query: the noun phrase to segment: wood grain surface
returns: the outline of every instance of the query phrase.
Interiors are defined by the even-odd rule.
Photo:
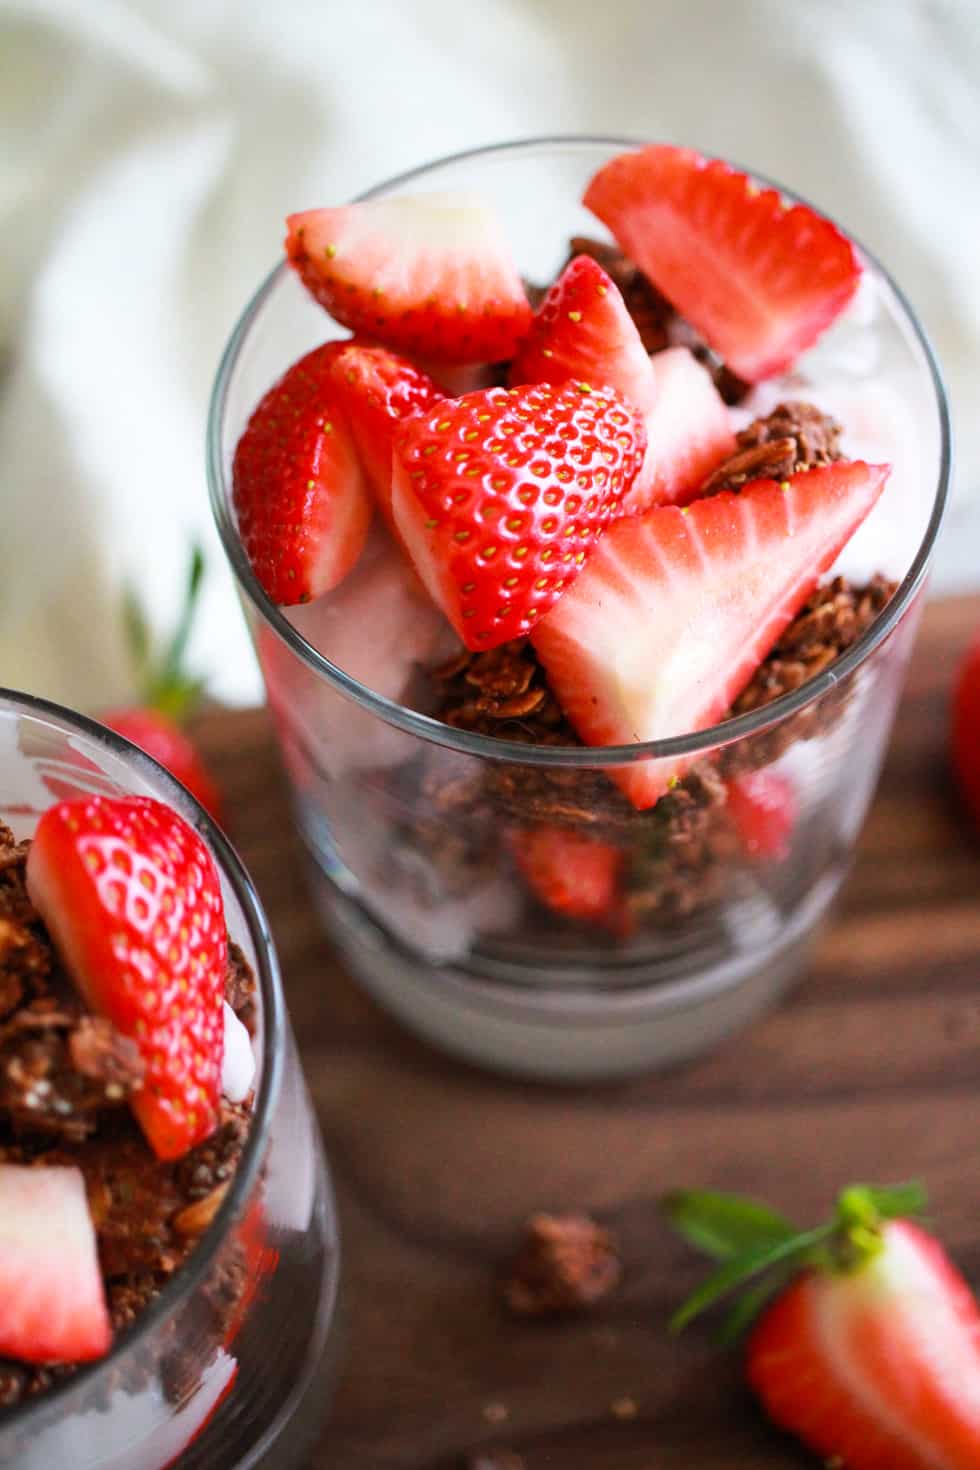
[[[657,1220],[656,1197],[667,1188],[696,1185],[763,1195],[803,1222],[816,1220],[845,1181],[921,1178],[930,1188],[935,1224],[971,1281],[980,1289],[980,853],[958,810],[944,758],[951,672],[980,616],[977,599],[956,599],[928,607],[880,792],[861,840],[859,860],[807,979],[775,1013],[694,1066],[621,1085],[563,1090],[497,1080],[441,1058],[397,1028],[349,981],[316,924],[264,712],[210,715],[198,727],[203,744],[228,795],[232,831],[272,918],[295,1026],[340,1196],[350,1328],[348,1360],[314,1470],[451,1470],[479,1450],[509,1445],[534,1470],[780,1470],[814,1463],[761,1421],[740,1384],[737,1362],[714,1349],[707,1327],[671,1341],[664,1320],[696,1278],[701,1265]],[[529,1211],[589,1209],[619,1233],[625,1260],[624,1284],[596,1316],[554,1324],[513,1322],[497,1306],[493,1281]]]

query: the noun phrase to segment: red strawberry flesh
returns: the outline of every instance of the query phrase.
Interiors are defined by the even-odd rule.
[[[646,438],[633,410],[610,391],[536,385],[515,389],[491,389],[441,404],[425,415],[409,421],[395,448],[392,502],[397,528],[426,587],[469,648],[483,650],[527,633],[578,576],[609,518],[617,514],[642,458]]]
[[[727,804],[729,813],[746,852],[752,857],[778,861],[787,856],[796,819],[797,799],[794,784],[784,772],[768,769],[748,772],[731,780],[727,788]]]
[[[542,826],[513,833],[511,844],[516,863],[535,896],[544,906],[565,917],[596,922],[610,919],[614,916],[618,882],[622,861],[620,852],[610,844],[586,837],[576,831],[554,826]]]
[[[89,1212],[82,1172],[73,1167],[0,1164],[0,1347],[0,1355],[34,1364],[86,1362],[103,1356],[111,1346],[112,1334],[98,1261],[95,1232]]]
[[[852,244],[832,223],[804,205],[786,205],[777,190],[761,187],[723,161],[709,159],[689,149],[655,145],[614,158],[592,178],[583,201],[608,227],[624,250],[682,315],[700,331],[733,372],[753,382],[786,370],[840,313],[856,291],[862,268]]]
[[[772,1420],[801,1438],[818,1453],[855,1470],[975,1470],[980,1462],[980,1315],[971,1292],[936,1241],[908,1220],[885,1225],[882,1251],[856,1270],[843,1273],[812,1272],[791,1285],[757,1323],[747,1349],[747,1377]]]
[[[466,195],[432,194],[371,201],[291,215],[287,221],[286,257],[313,296],[339,323],[403,352],[448,362],[473,363],[510,360],[530,325],[532,311],[494,211],[481,201]]]
[[[169,807],[148,798],[111,799],[96,797],[51,806],[41,817],[27,860],[27,889],[85,1002],[138,1043],[146,1070],[144,1082],[130,1102],[153,1149],[161,1159],[177,1158],[210,1134],[216,1125],[220,1095],[224,1029],[222,1004],[227,956],[227,939],[219,877],[210,854],[198,835]]]
[[[326,343],[295,363],[259,403],[236,449],[233,464],[233,499],[242,543],[254,571],[266,594],[279,605],[292,605],[311,600],[338,585],[357,562],[368,533],[373,507],[353,440],[338,399],[330,365],[344,343]]]
[[[787,482],[755,481],[737,495],[727,491],[695,502],[686,508],[656,507],[640,518],[621,520],[606,533],[580,577],[531,636],[550,683],[567,717],[587,744],[601,746],[660,740],[708,728],[719,720],[876,501],[884,485],[889,467],[843,461],[799,474]],[[651,806],[688,765],[683,757],[623,764],[609,772],[638,808]]]

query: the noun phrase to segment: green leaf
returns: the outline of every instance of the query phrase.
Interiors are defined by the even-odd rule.
[[[151,643],[149,629],[143,608],[135,591],[131,584],[124,587],[122,610],[125,637],[136,679],[141,682],[145,675],[150,657]]]
[[[724,1261],[753,1249],[775,1244],[796,1236],[798,1228],[785,1218],[757,1201],[743,1197],[706,1191],[676,1191],[665,1196],[661,1202],[661,1209],[674,1228],[693,1246],[715,1259]]]
[[[696,1317],[719,1300],[774,1266],[786,1263],[798,1267],[802,1266],[811,1252],[831,1238],[837,1227],[833,1224],[828,1224],[780,1241],[757,1246],[727,1260],[702,1283],[672,1317],[670,1325],[671,1332],[679,1332]]]
[[[898,1219],[921,1214],[927,1206],[927,1193],[925,1188],[919,1181],[911,1181],[900,1185],[883,1187],[867,1186],[863,1187],[872,1206],[882,1220]]]
[[[744,1291],[730,1311],[717,1334],[719,1342],[726,1346],[737,1342],[769,1301],[785,1288],[796,1272],[796,1265],[790,1261],[784,1268],[775,1267],[757,1283]]]

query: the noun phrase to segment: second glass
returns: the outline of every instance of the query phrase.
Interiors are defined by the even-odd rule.
[[[331,334],[332,325],[283,266],[274,272],[247,309],[228,347],[216,384],[209,435],[209,471],[215,512],[254,637],[323,917],[358,980],[410,1027],[448,1050],[507,1072],[566,1080],[606,1077],[680,1060],[707,1048],[763,1009],[800,973],[809,947],[847,871],[879,771],[915,630],[924,579],[945,501],[949,452],[946,404],[935,364],[919,326],[886,274],[869,260],[860,302],[799,365],[783,396],[813,397],[853,427],[859,452],[896,462],[891,484],[837,569],[870,588],[862,616],[869,626],[829,668],[812,667],[801,657],[800,686],[709,731],[641,747],[601,749],[529,744],[450,727],[427,715],[417,671],[438,664],[454,647],[389,544],[375,538],[352,577],[326,598],[286,616],[263,595],[242,552],[230,503],[229,470],[234,447],[259,397],[295,359]],[[374,195],[460,189],[480,192],[498,208],[527,279],[553,279],[571,237],[590,228],[579,200],[593,171],[627,145],[619,139],[527,142],[448,159],[373,191]],[[560,919],[532,900],[514,856],[522,835],[545,827],[599,841],[626,876],[616,922],[599,925]],[[730,791],[762,773],[786,792],[794,819],[773,853],[759,853],[738,839]],[[617,764],[682,754],[695,758],[691,776],[647,813],[633,810],[608,777]],[[468,671],[478,694],[480,669]]]

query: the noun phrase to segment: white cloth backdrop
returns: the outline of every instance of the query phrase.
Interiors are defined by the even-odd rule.
[[[0,478],[0,681],[91,708],[126,691],[118,611],[123,578],[139,582],[158,624],[171,618],[191,532],[205,535],[213,567],[193,656],[222,698],[257,698],[258,679],[206,508],[202,444],[209,380],[236,313],[279,249],[285,212],[344,199],[373,181],[438,154],[523,134],[598,131],[677,139],[745,160],[823,203],[889,264],[938,342],[959,415],[959,535],[947,536],[939,566],[942,587],[980,581],[980,528],[971,491],[980,488],[980,25],[976,0],[420,0],[0,0]]]

